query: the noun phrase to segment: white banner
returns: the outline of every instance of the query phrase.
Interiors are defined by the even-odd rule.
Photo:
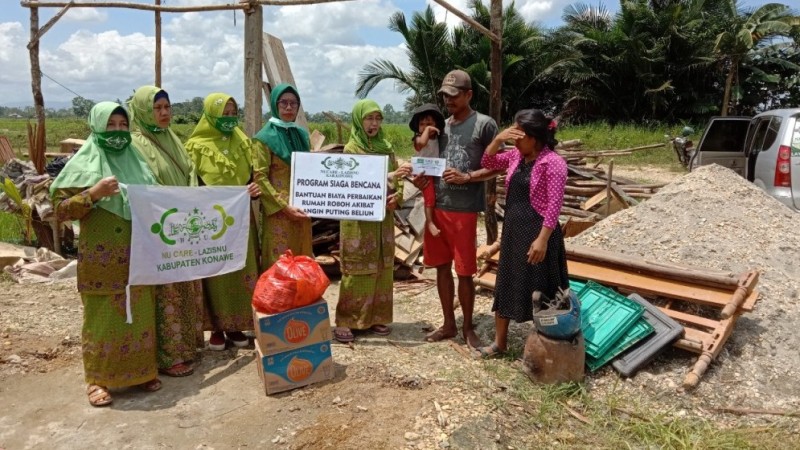
[[[128,185],[128,194],[131,208],[132,234],[129,285],[154,285],[194,280],[232,272],[245,267],[250,221],[250,199],[245,186],[215,187],[177,187]]]
[[[295,152],[292,155],[290,204],[305,211],[309,216],[342,220],[371,221],[381,221],[385,218],[387,191],[388,156],[382,155],[329,154],[323,153]]]

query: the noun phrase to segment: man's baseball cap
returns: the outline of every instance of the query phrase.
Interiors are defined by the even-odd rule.
[[[472,88],[470,76],[465,71],[459,70],[453,70],[444,77],[441,87],[437,93],[443,93],[450,96],[455,96],[459,94],[460,90],[471,90]]]

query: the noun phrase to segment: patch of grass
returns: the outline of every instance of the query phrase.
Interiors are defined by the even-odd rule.
[[[23,226],[24,228],[23,222],[16,216],[12,214],[0,211],[0,242],[7,242],[17,244],[23,243],[24,239]]]
[[[504,413],[503,417],[513,417],[513,433],[508,433],[509,445],[515,448],[529,448],[531,442],[539,442],[539,447],[625,448],[727,449],[770,448],[798,448],[799,439],[792,430],[793,421],[777,422],[771,426],[758,428],[729,428],[689,412],[684,415],[677,412],[678,407],[665,409],[646,398],[637,398],[615,390],[601,396],[588,391],[586,384],[570,383],[556,386],[535,384],[504,359],[485,361],[483,368],[487,374],[506,389],[488,397],[486,401]]]
[[[667,144],[668,140],[665,135],[673,136],[678,135],[683,125],[664,125],[618,124],[613,126],[604,122],[595,123],[572,126],[568,125],[559,128],[557,139],[561,141],[580,139],[584,145],[580,148],[589,151],[612,150],[619,150],[660,143]],[[604,158],[607,161],[613,158],[616,164],[633,165],[640,165],[644,164],[668,167],[672,170],[678,171],[683,170],[670,144],[657,148],[637,151],[628,156],[617,156]],[[689,137],[696,143],[700,136],[699,131],[694,135]],[[694,126],[695,130],[702,130],[702,126]]]

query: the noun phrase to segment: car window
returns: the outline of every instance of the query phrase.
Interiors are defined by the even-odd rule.
[[[745,120],[723,120],[714,120],[703,138],[702,147],[702,151],[717,152],[743,152],[749,122]]]
[[[764,147],[764,142],[768,127],[770,122],[769,118],[761,118],[758,123],[752,143],[752,152],[757,152],[761,151]]]
[[[761,148],[762,151],[767,151],[771,149],[777,138],[782,122],[782,118],[778,116],[774,116],[770,122],[767,128],[763,144]]]
[[[791,140],[791,148],[792,156],[800,156],[800,117],[795,118],[795,124]]]

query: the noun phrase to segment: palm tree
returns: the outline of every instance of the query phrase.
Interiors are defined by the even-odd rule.
[[[800,27],[800,16],[793,15],[791,10],[788,6],[774,3],[763,5],[751,13],[740,12],[737,7],[736,0],[729,0],[729,11],[734,18],[731,22],[728,29],[718,34],[714,49],[719,56],[723,67],[727,72],[721,109],[721,115],[726,116],[731,102],[731,94],[733,85],[738,83],[738,76],[741,65],[752,56],[752,52],[770,43],[776,38],[786,38],[797,32],[797,28]]]
[[[410,27],[403,13],[398,11],[389,19],[389,29],[402,34],[406,44],[406,50],[412,70],[404,71],[387,59],[378,59],[366,65],[359,73],[356,95],[362,99],[383,80],[393,80],[397,89],[402,93],[410,94],[406,106],[414,106],[428,102],[436,102],[437,94],[441,81],[448,71],[452,69],[450,58],[452,48],[449,31],[445,23],[436,21],[432,8],[428,6],[424,11],[413,13]]]

